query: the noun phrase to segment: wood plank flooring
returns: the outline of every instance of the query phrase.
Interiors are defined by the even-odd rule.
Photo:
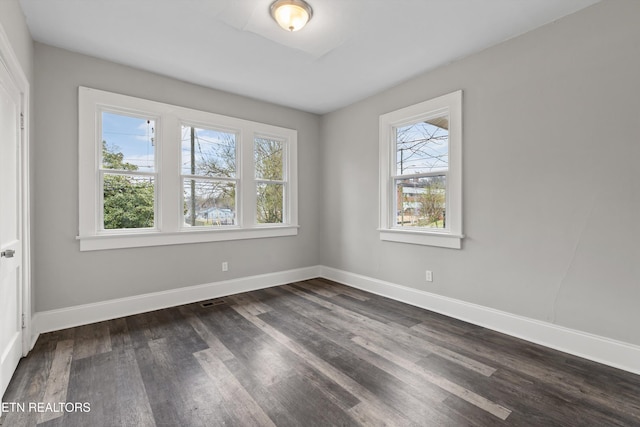
[[[41,335],[31,355],[21,361],[2,402],[23,403],[25,410],[6,411],[0,419],[2,427],[39,426],[349,426],[640,426],[640,377],[323,279],[312,280],[118,319]],[[59,402],[89,403],[90,412],[60,408]],[[59,405],[44,411],[29,410],[29,403]]]

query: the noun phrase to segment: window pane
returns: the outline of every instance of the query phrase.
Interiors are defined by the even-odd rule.
[[[396,225],[402,227],[446,228],[446,175],[435,176],[396,180]]]
[[[102,112],[102,169],[154,171],[155,167],[155,120],[128,116],[114,113]]]
[[[154,178],[146,176],[137,176],[110,174],[106,173],[103,178],[103,205],[104,229],[154,228]]]
[[[199,128],[188,126],[182,126],[182,174],[216,177],[235,177],[236,173],[236,134],[217,130]]]
[[[255,161],[256,175],[255,175],[257,179],[271,180],[283,180],[283,141],[257,137],[255,140],[254,157]]]
[[[284,188],[284,184],[260,183],[257,186],[257,223],[283,223]]]
[[[236,186],[235,182],[205,180],[183,179],[184,199],[184,204],[183,208],[184,218],[184,225],[189,226],[215,226],[234,225],[236,216],[235,208]]]
[[[442,116],[395,129],[396,135],[396,175],[404,175],[444,171],[448,170],[448,147],[449,131],[448,116]]]

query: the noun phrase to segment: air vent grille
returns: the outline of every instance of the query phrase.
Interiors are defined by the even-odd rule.
[[[218,306],[221,305],[226,304],[226,301],[223,299],[213,299],[215,300],[211,300],[200,303],[200,306],[206,308],[214,306]]]

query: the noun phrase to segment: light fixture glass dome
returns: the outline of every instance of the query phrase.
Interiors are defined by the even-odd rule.
[[[313,13],[311,6],[303,0],[277,0],[270,6],[271,15],[282,28],[288,31],[297,31],[304,27],[311,18]]]

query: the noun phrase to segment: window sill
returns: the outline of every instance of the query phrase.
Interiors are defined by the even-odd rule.
[[[386,229],[379,229],[380,235],[380,239],[384,241],[388,241],[404,243],[439,247],[455,249],[461,249],[461,243],[464,236],[448,233],[406,230]]]
[[[184,244],[236,240],[289,236],[298,235],[298,226],[270,226],[272,227],[248,228],[242,229],[238,228],[209,230],[187,230],[180,232],[161,232],[157,231],[79,236],[75,238],[80,241],[80,251],[89,251],[115,249]]]

